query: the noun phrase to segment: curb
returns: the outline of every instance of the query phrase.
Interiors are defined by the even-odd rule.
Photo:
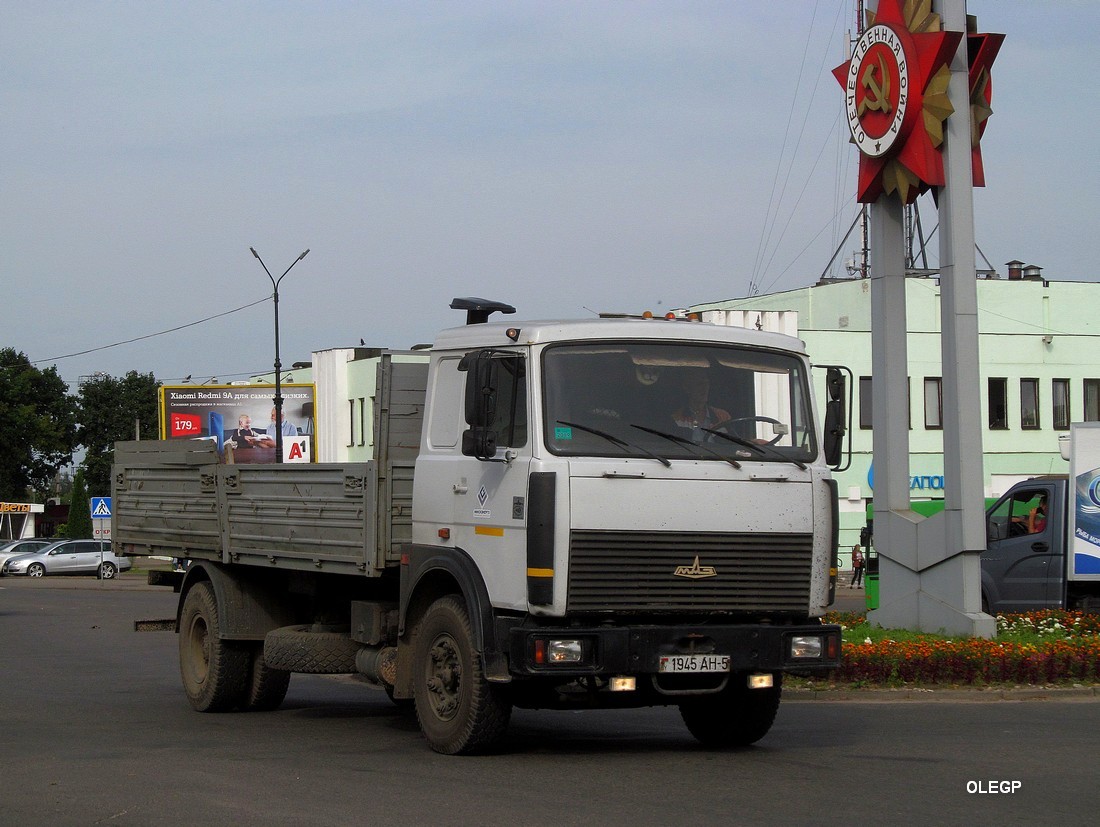
[[[1075,685],[1070,687],[1048,687],[1032,686],[981,688],[943,688],[921,687],[853,689],[844,688],[816,689],[783,689],[784,702],[924,702],[977,703],[1001,701],[1100,701],[1100,686]]]
[[[0,578],[0,589],[9,588],[30,588],[75,590],[171,591],[171,589],[160,585],[149,585],[147,579],[149,567],[119,573],[110,580],[102,580],[92,575],[58,575],[39,578],[30,578],[23,576],[7,576]]]

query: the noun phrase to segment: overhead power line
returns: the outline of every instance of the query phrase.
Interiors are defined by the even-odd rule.
[[[37,365],[59,361],[65,359],[97,352],[175,332],[191,327],[244,310],[268,301],[270,297],[265,297],[248,304],[201,319],[161,331],[81,351],[43,359],[31,361],[30,365]]]

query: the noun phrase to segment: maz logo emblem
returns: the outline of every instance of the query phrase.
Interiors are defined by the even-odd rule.
[[[698,555],[691,566],[677,566],[674,572],[674,576],[692,579],[699,579],[717,576],[717,570],[712,566],[701,566]]]

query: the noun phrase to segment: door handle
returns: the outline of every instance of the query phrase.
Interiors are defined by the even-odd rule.
[[[1036,542],[1031,545],[1032,550],[1037,553],[1043,553],[1048,551],[1049,547],[1047,543],[1043,542]]]

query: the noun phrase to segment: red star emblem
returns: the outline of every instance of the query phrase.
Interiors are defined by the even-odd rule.
[[[985,186],[985,181],[980,142],[991,114],[992,86],[990,74],[990,68],[1005,38],[1005,34],[968,34],[969,85],[971,116],[971,134],[973,181],[974,186]]]
[[[900,6],[901,0],[880,0],[877,14],[868,16],[869,26],[857,43],[851,60],[832,71],[845,90],[849,123],[853,138],[861,150],[857,193],[859,202],[874,203],[884,193],[897,192],[903,203],[912,203],[918,195],[931,187],[945,184],[942,155],[943,122],[953,109],[947,97],[948,63],[962,39],[962,33],[944,32],[938,15],[929,12],[927,4],[904,4],[910,8],[908,17]]]

